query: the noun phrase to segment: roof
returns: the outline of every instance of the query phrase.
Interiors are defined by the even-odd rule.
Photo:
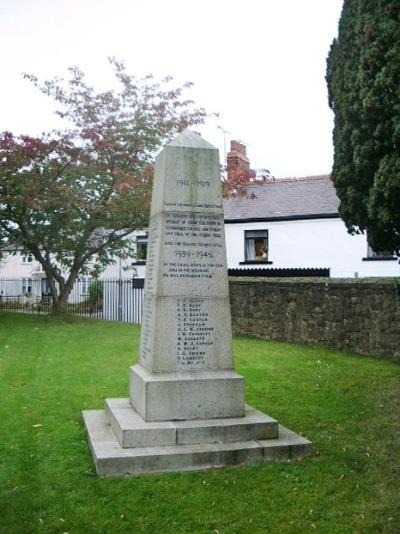
[[[0,251],[9,251],[16,252],[14,251],[22,250],[22,248],[20,245],[12,244],[7,244],[3,245],[0,245]]]
[[[329,175],[277,179],[258,184],[246,185],[247,197],[232,197],[224,201],[224,214],[226,222],[240,222],[256,220],[282,220],[338,217],[339,200],[337,196],[331,179]],[[256,198],[247,198],[254,193]]]

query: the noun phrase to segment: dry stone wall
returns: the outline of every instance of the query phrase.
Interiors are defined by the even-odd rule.
[[[323,280],[281,280],[240,279],[230,279],[230,293],[233,331],[237,334],[251,335],[268,339],[303,343],[309,345],[317,345],[400,361],[400,283],[395,281],[384,282]]]

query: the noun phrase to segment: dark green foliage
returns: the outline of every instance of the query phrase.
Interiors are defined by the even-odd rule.
[[[327,81],[329,93],[329,103],[335,115],[333,180],[341,202],[340,213],[350,231],[367,230],[369,242],[375,250],[400,251],[400,0],[345,0],[339,24],[338,39],[333,41],[327,61]]]
[[[94,280],[89,287],[89,298],[90,302],[94,304],[98,304],[102,302],[103,296],[103,281],[99,280]]]

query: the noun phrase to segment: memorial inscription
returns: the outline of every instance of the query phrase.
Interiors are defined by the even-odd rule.
[[[213,214],[195,213],[168,212],[165,219],[165,256],[162,268],[162,278],[172,278],[209,279],[213,277],[217,269],[224,268],[223,258],[224,252],[222,243],[223,235],[223,221],[222,216]]]
[[[151,351],[151,347],[152,315],[152,310],[150,306],[146,306],[143,312],[142,321],[141,351],[140,354],[140,358],[143,363],[147,362]]]
[[[176,323],[176,343],[177,367],[181,369],[201,369],[205,368],[208,350],[213,347],[214,343],[213,336],[214,328],[209,321],[209,314],[204,302],[206,299],[196,298],[177,298]]]
[[[154,283],[155,271],[156,265],[157,247],[160,235],[159,232],[159,226],[154,218],[150,218],[149,233],[152,237],[149,241],[147,254],[146,265],[146,291],[151,293],[155,290]]]

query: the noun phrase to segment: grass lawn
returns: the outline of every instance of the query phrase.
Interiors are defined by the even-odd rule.
[[[65,322],[52,318],[2,313],[0,322],[0,533],[141,533],[299,533],[306,532],[359,533],[400,532],[400,365],[389,362],[325,349],[239,337],[234,339],[236,369],[246,377],[247,402],[281,421],[286,426],[312,440],[316,449],[313,457],[288,464],[266,464],[248,467],[233,467],[210,471],[153,475],[124,478],[96,478],[81,419],[81,410],[101,408],[104,397],[128,397],[128,369],[138,354],[139,328],[131,325],[76,319]]]

